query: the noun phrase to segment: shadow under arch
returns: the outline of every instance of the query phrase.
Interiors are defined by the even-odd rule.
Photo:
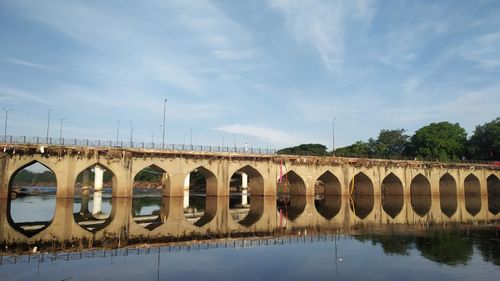
[[[189,183],[189,192],[183,196],[189,196],[189,200],[185,200],[189,205],[184,207],[185,217],[197,227],[201,227],[210,222],[215,218],[217,210],[218,199],[217,195],[218,193],[217,188],[218,186],[217,179],[214,173],[202,166],[199,166],[191,171],[187,176],[190,178]],[[198,213],[199,210],[203,210],[203,213]],[[197,220],[193,222],[197,217]]]
[[[371,180],[367,175],[362,172],[357,173],[349,183],[350,196],[352,200],[350,201],[351,209],[354,211],[355,215],[362,219],[366,218],[372,211],[374,206],[374,188],[373,184]]]
[[[307,203],[306,196],[298,195],[282,194],[277,197],[277,205],[278,213],[280,217],[287,219],[293,222],[304,212]]]
[[[429,180],[421,174],[417,174],[412,180],[410,186],[410,190],[411,204],[413,209],[416,214],[422,217],[430,211],[432,199],[431,196],[431,189]]]
[[[264,204],[262,196],[257,196],[254,194],[264,194],[264,180],[259,171],[249,165],[247,165],[237,170],[231,177],[230,182],[230,202],[229,206],[232,219],[236,222],[246,227],[249,227],[257,222],[262,216],[264,212]]]
[[[133,218],[136,223],[150,231],[160,226],[163,222],[161,213],[164,208],[162,200],[162,196],[165,191],[167,179],[167,172],[163,169],[153,163],[139,171],[134,177],[134,183],[132,193],[132,204],[131,213]]]
[[[477,215],[481,209],[481,199],[480,182],[478,178],[473,174],[469,174],[464,181],[464,193],[465,207],[467,212],[473,216]]]
[[[113,221],[116,210],[115,201],[113,195],[117,187],[117,181],[115,173],[111,169],[104,165],[97,162],[82,170],[77,176],[75,182],[75,190],[73,210],[74,212],[73,217],[77,225],[91,233],[95,233],[107,227]],[[102,170],[102,181],[99,188],[99,179],[96,180],[96,173],[97,169]],[[90,210],[90,204],[92,204],[92,210]],[[90,183],[94,180],[93,185]],[[107,209],[109,204],[109,211]]]
[[[42,166],[46,169],[52,173],[57,193],[57,176],[55,172],[46,164],[38,160],[34,160],[27,163],[18,168],[11,176],[9,180],[8,188],[7,207],[7,220],[9,224],[12,228],[28,238],[32,237],[37,234],[41,232],[48,227],[53,222],[56,210],[56,203],[54,200],[54,211],[50,220],[51,221],[33,222],[25,222],[19,223],[15,222],[12,216],[12,200],[14,200],[13,195],[13,187],[16,177],[20,172],[33,165],[38,164]]]
[[[315,188],[315,207],[318,213],[323,217],[328,220],[332,219],[339,213],[341,208],[342,198],[341,184],[337,177],[329,171],[325,171],[316,181]]]
[[[440,178],[439,185],[439,191],[440,203],[441,211],[449,218],[453,216],[457,210],[458,206],[457,191],[457,184],[455,178],[448,173],[446,173]]]
[[[500,181],[498,177],[492,174],[487,179],[487,184],[488,204],[488,208],[491,213],[495,215],[499,213],[500,211]]]
[[[393,218],[394,218],[400,213],[403,208],[404,202],[404,196],[403,185],[401,181],[394,173],[391,173],[386,176],[382,182],[381,191],[382,198],[381,199],[383,208],[386,213]]]

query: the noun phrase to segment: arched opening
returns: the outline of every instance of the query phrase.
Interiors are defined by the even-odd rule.
[[[75,222],[82,227],[92,232],[96,232],[107,226],[112,220],[112,190],[115,185],[116,181],[115,175],[107,168],[100,164],[95,164],[83,170],[77,177],[75,184],[75,194],[73,208]]]
[[[468,213],[474,216],[480,212],[481,206],[480,183],[478,178],[472,174],[471,174],[466,177],[464,181],[465,207]]]
[[[12,227],[26,236],[31,237],[48,227],[52,221],[55,213],[56,204],[55,200],[57,187],[57,181],[55,173],[45,165],[37,161],[33,161],[17,170],[12,176],[9,182],[9,194],[7,210],[8,220]]]
[[[386,176],[382,182],[381,191],[382,199],[381,197],[382,202],[382,206],[385,212],[394,219],[401,211],[404,203],[403,188],[402,182],[400,180],[395,174],[391,173]]]
[[[422,216],[426,215],[429,211],[431,207],[431,189],[430,184],[426,177],[419,173],[418,175],[414,177],[410,185],[411,204],[414,211],[417,215]]]
[[[488,204],[488,208],[491,213],[495,215],[499,213],[500,209],[500,181],[498,177],[494,175],[490,175],[487,179],[487,184]]]
[[[446,173],[440,178],[439,185],[440,201],[441,211],[447,216],[451,218],[456,211],[458,207],[457,192],[457,187],[455,179],[448,173]]]
[[[332,173],[328,171],[323,174],[316,180],[315,187],[315,205],[316,209],[320,215],[327,219],[331,219],[336,216],[339,212],[341,207],[341,186],[340,182],[337,177],[332,174]]]
[[[306,187],[304,182],[300,176],[293,171],[289,171],[281,177],[278,178],[277,187],[277,207],[281,221],[288,219],[288,220],[293,221],[301,215],[305,209],[306,203]]]
[[[262,175],[255,169],[247,165],[234,173],[231,177],[229,183],[230,196],[229,201],[230,214],[233,220],[244,226],[248,227],[254,224],[262,215],[264,206],[261,204],[254,204],[257,196],[252,196],[253,192],[262,194],[264,187],[264,181]]]
[[[162,194],[166,181],[166,171],[155,165],[151,165],[138,172],[134,178],[134,182],[132,196],[132,215],[135,221],[135,222],[149,230],[156,228],[162,224],[160,212],[162,201]]]
[[[210,194],[217,194],[217,180],[214,174],[204,167],[198,167],[190,172],[185,178],[184,183],[184,196],[183,205],[185,218],[196,226],[200,227],[210,222],[216,216],[216,200],[214,201],[212,196],[207,196]]]
[[[349,184],[349,188],[351,196],[351,200],[350,205],[355,215],[362,219],[366,218],[372,211],[374,206],[374,189],[373,184],[369,177],[361,172],[356,174]]]

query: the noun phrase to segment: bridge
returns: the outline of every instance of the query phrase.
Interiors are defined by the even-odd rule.
[[[500,167],[486,164],[445,163],[328,157],[288,156],[284,155],[209,151],[189,151],[183,150],[51,145],[10,143],[0,145],[0,239],[5,242],[51,241],[55,238],[64,241],[75,239],[99,239],[111,236],[122,237],[148,237],[225,234],[243,232],[272,232],[279,227],[338,226],[360,223],[400,223],[409,224],[470,221],[483,222],[499,218]],[[13,226],[9,213],[12,182],[17,173],[33,163],[39,163],[53,172],[56,178],[56,212],[51,222],[41,222],[42,228],[39,233],[31,235]],[[162,174],[161,193],[163,197],[157,225],[148,229],[140,225],[151,221],[148,217],[139,222],[131,216],[131,204],[135,176],[147,166]],[[186,199],[191,194],[185,190],[189,187],[189,174],[196,171],[205,177],[206,185],[205,209],[195,224],[189,223],[186,217]],[[251,195],[248,214],[241,222],[235,222],[229,209],[230,181],[235,174],[241,175],[242,200]],[[74,197],[87,196],[93,188],[94,200],[92,212],[103,225],[98,227],[91,222],[91,230],[76,222],[73,212]],[[108,172],[113,204],[109,218],[98,219],[104,174]],[[286,217],[282,218],[280,202],[276,197],[280,191],[286,191],[289,196],[285,199]],[[324,208],[320,211],[314,206],[319,185],[323,190]],[[93,187],[89,182],[89,173],[94,173]]]

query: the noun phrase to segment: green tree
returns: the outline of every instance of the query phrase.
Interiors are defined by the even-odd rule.
[[[410,150],[412,155],[425,160],[450,161],[459,160],[464,154],[467,137],[466,131],[457,123],[453,124],[448,122],[440,122],[438,123],[432,123],[417,130],[411,138]]]
[[[376,154],[380,155],[384,157],[388,157],[396,155],[400,156],[403,155],[409,143],[409,136],[404,133],[406,129],[397,129],[393,130],[381,130],[379,134],[378,138],[376,142]]]
[[[303,155],[322,156],[327,155],[327,147],[321,144],[302,144],[298,146],[285,148],[277,151],[278,154],[295,155]]]
[[[494,120],[483,125],[478,125],[475,130],[469,141],[468,154],[469,158],[481,160],[500,160],[500,116]]]
[[[369,155],[371,151],[371,147],[369,143],[361,141],[358,141],[353,144],[349,146],[338,148],[335,151],[336,154],[340,156],[356,156]]]

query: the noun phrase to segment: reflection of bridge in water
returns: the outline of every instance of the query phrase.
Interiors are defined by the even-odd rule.
[[[45,147],[4,145],[5,149],[0,159],[0,224],[0,241],[7,244],[46,241],[102,240],[112,238],[123,240],[145,237],[152,239],[167,237],[205,236],[214,237],[248,233],[272,233],[279,229],[338,229],[360,224],[427,224],[457,222],[488,222],[499,218],[500,168],[486,165],[427,163],[416,161],[393,161],[337,158],[333,157],[301,157],[265,155],[174,151],[156,151],[136,149],[98,149],[71,147]],[[10,191],[13,179],[20,170],[37,162],[54,172],[57,182],[57,189],[55,213],[51,221],[15,225],[10,214]],[[147,166],[162,174],[161,199],[158,214],[144,217],[133,217],[132,212],[132,195],[135,176]],[[189,193],[186,182],[193,170],[205,177],[206,192],[203,209],[189,217]],[[242,196],[250,196],[241,201],[250,208],[234,209],[230,207],[230,180],[235,173],[242,176]],[[110,173],[111,205],[109,214],[103,213],[101,206],[104,172]],[[81,209],[76,215],[74,211],[75,197],[79,197]],[[89,188],[89,171],[94,173],[93,194]],[[84,201],[92,199],[92,208],[85,209]],[[287,190],[287,195],[276,197],[277,190]],[[283,182],[279,182],[280,169],[284,171]],[[323,190],[321,194],[315,194],[318,186]],[[80,214],[92,214],[86,217]]]

